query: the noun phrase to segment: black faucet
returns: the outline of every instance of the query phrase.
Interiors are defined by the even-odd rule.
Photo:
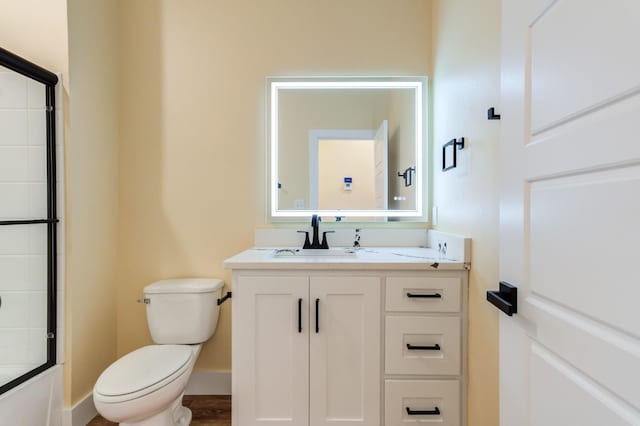
[[[318,232],[321,219],[318,215],[314,214],[311,219],[311,225],[313,229],[312,239],[312,243],[310,248],[316,249],[321,248],[320,245]]]
[[[313,232],[312,236],[312,240],[310,243],[309,236],[309,231],[297,231],[305,234],[305,241],[302,249],[329,249],[329,247],[326,238],[326,234],[336,232],[334,231],[324,231],[323,233],[322,242],[319,241],[319,226],[321,219],[317,214],[312,215],[311,224]]]

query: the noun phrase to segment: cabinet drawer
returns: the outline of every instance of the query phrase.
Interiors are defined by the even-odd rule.
[[[460,321],[459,317],[394,316],[386,316],[385,364],[386,374],[454,375],[460,374],[460,360],[461,340]]]
[[[386,311],[434,312],[459,312],[461,299],[460,293],[461,283],[460,278],[452,277],[446,277],[442,278],[434,277],[387,277],[386,282]]]
[[[458,380],[385,380],[385,426],[397,426],[406,424],[425,423],[436,423],[441,426],[460,426],[460,386]]]

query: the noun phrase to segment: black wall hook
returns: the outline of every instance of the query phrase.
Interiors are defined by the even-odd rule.
[[[487,116],[488,120],[499,120],[501,119],[501,115],[499,114],[495,114],[495,109],[494,107],[490,107],[487,112]]]

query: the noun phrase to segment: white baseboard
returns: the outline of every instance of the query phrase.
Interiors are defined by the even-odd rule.
[[[186,395],[231,395],[231,371],[194,371],[190,379],[185,392]]]
[[[63,409],[63,426],[85,426],[98,414],[93,401],[92,393],[90,393],[79,401],[72,407]]]

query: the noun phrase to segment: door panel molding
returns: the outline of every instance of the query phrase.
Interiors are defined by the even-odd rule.
[[[640,382],[640,344],[637,339],[630,338],[627,334],[605,325],[600,322],[540,297],[531,296],[526,299],[524,304],[528,309],[528,316],[535,325],[535,334],[528,334],[547,348],[552,348],[555,353],[609,390],[635,407],[640,409],[640,394],[637,387]]]
[[[640,165],[632,168],[619,169],[536,183],[532,184],[530,199],[529,275],[531,291],[595,318],[602,322],[624,330],[636,337],[640,337],[640,324],[637,313],[637,302],[640,298],[640,287],[636,282],[637,241],[630,236],[640,235],[640,199],[629,194],[640,194]],[[598,223],[606,223],[606,230],[598,230],[592,226]]]
[[[640,75],[636,71],[640,66],[640,56],[632,54],[637,50],[637,34],[635,28],[640,17],[640,2],[621,0],[609,0],[604,8],[599,0],[564,0],[555,2],[531,27],[531,76],[532,80],[531,115],[534,133],[572,114],[602,103],[613,97],[619,96],[640,85]],[[611,64],[619,64],[613,76]],[[614,31],[605,30],[608,24],[615,27]]]
[[[640,115],[640,91],[633,96],[622,99],[614,105],[594,111],[578,119],[565,122],[550,130],[533,136],[526,148],[526,177],[530,181],[621,166],[637,163],[640,158],[640,146],[637,142],[637,136],[640,132],[640,120],[636,120]],[[612,134],[611,128],[615,129],[615,138]],[[591,140],[597,144],[584,143]]]
[[[640,412],[620,399],[615,395],[541,345],[532,342],[530,350],[530,364],[531,392],[530,396],[531,424],[536,426],[551,425],[592,425],[623,426],[640,424]]]

